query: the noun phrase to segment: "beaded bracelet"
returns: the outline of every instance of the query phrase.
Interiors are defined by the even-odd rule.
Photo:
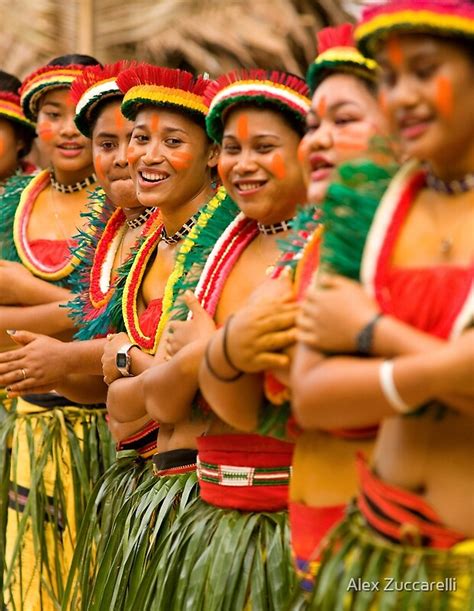
[[[358,354],[363,355],[371,355],[372,351],[373,338],[375,325],[383,315],[383,313],[379,312],[360,330],[356,337],[356,349]]]

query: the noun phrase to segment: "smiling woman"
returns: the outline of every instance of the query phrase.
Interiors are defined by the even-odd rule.
[[[12,389],[14,385],[33,383],[35,393],[17,399],[16,408],[1,424],[3,436],[12,436],[6,551],[0,550],[5,577],[3,591],[6,605],[21,608],[52,608],[57,606],[64,584],[64,572],[74,545],[78,521],[93,484],[110,459],[111,450],[102,407],[85,408],[56,393],[46,393],[58,383],[43,385],[34,381],[35,371],[29,364],[27,346],[38,338],[31,331],[66,339],[72,335],[73,324],[63,306],[80,283],[80,260],[70,249],[82,224],[88,196],[87,189],[95,187],[90,141],[80,133],[74,123],[74,105],[70,97],[71,82],[88,66],[99,63],[87,56],[64,56],[54,60],[26,78],[21,88],[21,104],[27,119],[37,122],[39,145],[51,160],[51,168],[33,177],[18,177],[10,181],[4,195],[1,228],[4,239],[4,257],[17,265],[15,282],[11,286],[2,286],[2,305],[0,309],[0,326],[3,340],[10,337],[21,347],[2,360],[0,375],[10,394],[16,396]],[[13,370],[10,361],[17,365]]]

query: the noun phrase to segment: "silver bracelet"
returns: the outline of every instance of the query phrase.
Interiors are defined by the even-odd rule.
[[[379,382],[383,394],[388,403],[398,412],[404,414],[412,412],[413,408],[404,402],[395,385],[393,374],[394,364],[393,360],[386,360],[380,365],[379,372]]]

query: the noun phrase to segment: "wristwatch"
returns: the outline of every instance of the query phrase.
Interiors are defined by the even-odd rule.
[[[131,362],[131,358],[128,352],[134,347],[138,347],[136,344],[126,343],[119,348],[116,354],[116,366],[118,370],[123,377],[129,377],[134,375],[130,372]]]

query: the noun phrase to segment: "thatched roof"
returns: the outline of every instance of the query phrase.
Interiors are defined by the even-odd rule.
[[[1,68],[21,76],[57,55],[74,52],[91,53],[104,62],[125,58],[137,58],[175,67],[190,67],[198,71],[207,71],[212,76],[236,67],[249,67],[256,66],[283,69],[302,74],[315,54],[315,32],[323,26],[340,22],[348,18],[343,8],[343,0],[62,0],[0,0],[0,46]]]

